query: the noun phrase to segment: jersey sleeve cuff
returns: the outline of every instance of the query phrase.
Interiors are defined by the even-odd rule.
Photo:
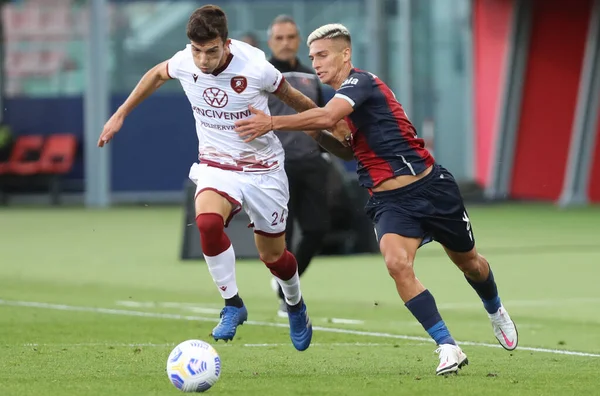
[[[345,95],[338,93],[337,92],[334,96],[334,97],[339,98],[345,100],[354,108],[355,104],[355,102],[349,97]]]
[[[169,62],[167,62],[166,65],[166,72],[168,77],[172,79],[174,78],[169,71]]]
[[[282,86],[285,80],[285,78],[282,74],[282,77],[277,87],[273,92],[274,94],[278,92]]]

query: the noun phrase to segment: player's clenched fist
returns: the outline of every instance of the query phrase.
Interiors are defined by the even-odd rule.
[[[107,122],[104,126],[104,128],[98,141],[98,147],[102,147],[111,140],[116,133],[120,130],[123,124],[124,117],[118,114],[114,114]]]

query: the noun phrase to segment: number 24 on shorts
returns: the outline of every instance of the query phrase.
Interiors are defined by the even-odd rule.
[[[273,212],[271,216],[272,216],[273,220],[271,224],[271,226],[276,226],[278,223],[279,221],[279,224],[283,224],[285,221],[286,211],[287,210],[283,209],[280,215],[278,212]]]

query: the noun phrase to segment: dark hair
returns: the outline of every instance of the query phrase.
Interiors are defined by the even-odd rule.
[[[299,36],[299,30],[297,25],[294,19],[290,16],[285,14],[281,14],[276,17],[271,23],[268,28],[267,33],[268,38],[270,38],[272,34],[272,29],[274,25],[288,23],[293,24],[296,28],[296,30]]]
[[[219,7],[215,5],[205,5],[195,10],[190,17],[187,27],[187,37],[194,42],[200,43],[213,40],[219,37],[224,41],[228,39],[228,34],[227,19],[223,10]]]

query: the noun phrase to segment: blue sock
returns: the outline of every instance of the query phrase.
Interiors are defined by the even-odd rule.
[[[445,344],[451,344],[456,345],[455,341],[450,334],[448,329],[445,324],[445,323],[442,319],[433,326],[426,330],[429,334],[435,341],[438,345]]]
[[[438,311],[434,298],[427,289],[404,304],[421,324],[438,345],[443,344],[451,344],[456,345],[455,341],[450,334]]]
[[[498,293],[497,286],[494,279],[493,273],[490,266],[488,278],[482,282],[477,282],[472,280],[465,276],[466,279],[480,297],[487,312],[491,314],[496,313],[500,307],[501,303]]]
[[[501,303],[500,299],[497,295],[494,299],[490,300],[482,300],[484,307],[488,313],[493,314],[497,312],[501,305]]]

